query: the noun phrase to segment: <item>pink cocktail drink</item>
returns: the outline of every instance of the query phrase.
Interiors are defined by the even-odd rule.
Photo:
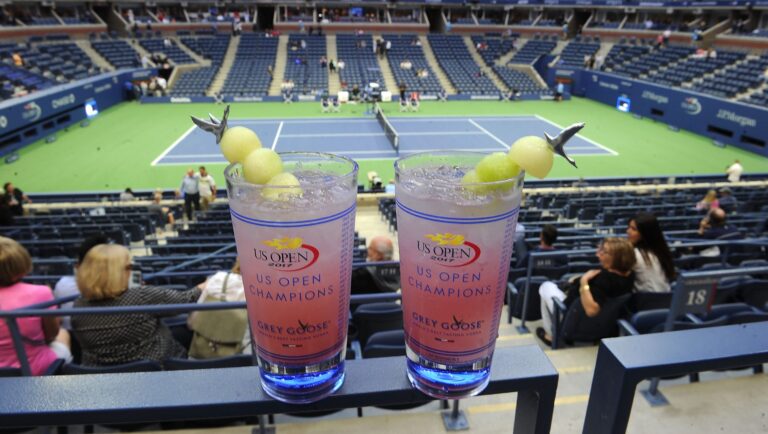
[[[353,247],[357,184],[357,164],[349,159],[328,154],[312,153],[281,153],[285,170],[294,174],[300,182],[302,195],[295,194],[295,187],[267,187],[246,182],[241,177],[239,164],[230,165],[225,171],[234,231],[245,289],[250,325],[261,373],[262,386],[267,393],[281,401],[299,403],[316,401],[338,389],[343,382]]]
[[[408,376],[416,388],[435,398],[454,399],[475,395],[484,389],[488,382],[505,292],[520,201],[524,174],[499,182],[461,185],[462,177],[483,158],[484,154],[464,152],[419,153],[399,160],[395,163],[397,183],[396,193],[402,293],[407,352]]]

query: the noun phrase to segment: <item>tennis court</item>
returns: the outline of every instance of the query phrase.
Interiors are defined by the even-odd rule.
[[[472,150],[486,152],[507,150],[509,145],[521,136],[532,135],[541,136],[544,132],[555,136],[563,127],[539,116],[482,116],[462,117],[445,116],[441,117],[387,117],[398,136],[400,155],[433,150]],[[270,119],[230,119],[229,126],[241,125],[252,129],[259,135],[264,146],[280,151],[318,151],[344,155],[357,160],[395,158],[397,154],[380,121],[372,117],[322,119],[316,118]],[[215,144],[210,134],[191,126],[186,132],[167,148],[153,161],[151,165],[185,165],[203,163],[221,163],[225,161]],[[618,155],[615,151],[577,134],[567,145],[566,149],[571,155],[584,156],[596,155],[601,156]]]

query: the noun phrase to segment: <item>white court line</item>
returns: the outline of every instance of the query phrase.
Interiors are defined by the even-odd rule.
[[[284,123],[284,122],[281,121],[279,124],[271,149],[274,151],[276,148]]]
[[[163,159],[166,155],[190,134],[197,126],[193,125],[182,135],[174,142],[159,155],[156,159],[151,162],[151,166],[156,166],[159,161]]]
[[[489,136],[497,142],[501,144],[504,148],[509,149],[510,147],[500,139],[496,136],[471,119],[468,119],[468,122],[475,126],[477,128],[481,131]]]
[[[585,137],[578,133],[576,136],[589,143],[608,152],[614,156],[618,156],[619,153],[590,139]],[[533,115],[540,120],[558,128],[562,130],[564,127],[538,115]]]

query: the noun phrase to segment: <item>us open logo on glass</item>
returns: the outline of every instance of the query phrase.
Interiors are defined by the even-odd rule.
[[[260,243],[267,248],[254,248],[254,254],[255,258],[260,261],[265,263],[270,268],[282,271],[291,272],[300,271],[311,267],[319,258],[319,251],[316,247],[305,243],[300,237],[284,237],[265,240]]]
[[[465,239],[464,235],[449,233],[424,234],[425,240],[417,240],[416,242],[418,251],[429,256],[429,259],[434,263],[448,267],[458,267],[470,265],[480,257],[481,251],[479,246]]]

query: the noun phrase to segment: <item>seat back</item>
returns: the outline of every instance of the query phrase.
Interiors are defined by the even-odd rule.
[[[125,364],[106,366],[86,366],[74,364],[67,364],[62,367],[62,373],[65,375],[102,374],[111,373],[148,372],[161,371],[162,367],[158,362],[147,360],[141,360]]]
[[[190,359],[184,359],[176,358],[166,359],[163,363],[165,370],[185,370],[202,369],[223,368],[253,366],[253,360],[251,355],[236,355],[234,356],[202,360]]]
[[[640,311],[634,314],[630,320],[631,325],[641,334],[645,334],[650,333],[660,325],[663,329],[663,326],[669,313],[669,308],[665,308],[661,309],[655,309]]]
[[[667,309],[671,306],[672,296],[671,292],[662,293],[640,292],[632,294],[627,306],[631,312],[636,312],[659,309]]]
[[[404,330],[393,330],[391,331],[377,332],[370,336],[363,350],[363,358],[393,357],[394,356],[405,356],[406,352]]]
[[[762,309],[768,302],[768,280],[759,279],[752,279],[754,280],[749,280],[742,283],[739,288],[740,296],[741,300],[748,304]]]
[[[768,313],[764,312],[757,312],[753,311],[749,312],[747,311],[735,313],[728,318],[728,324],[741,324],[759,322],[768,321]]]
[[[529,289],[530,291],[526,316],[526,321],[533,321],[541,319],[540,295],[538,291],[540,285],[550,279],[543,276],[532,276],[530,282]],[[514,284],[520,294],[511,301],[512,316],[516,318],[522,319],[524,299],[525,295],[526,279],[524,276],[515,280]]]
[[[22,376],[22,372],[20,368],[16,368],[4,367],[0,369],[0,378],[15,377],[20,377]]]
[[[617,321],[625,306],[632,294],[625,294],[611,299],[605,302],[597,316],[593,317],[588,317],[585,312],[581,303],[577,301],[570,306],[565,316],[562,328],[562,336],[565,341],[585,341],[590,342],[617,335]]]
[[[353,315],[353,322],[357,327],[359,334],[359,340],[362,347],[364,348],[370,336],[377,332],[403,329],[403,315],[401,305],[393,302],[383,302],[381,303],[370,303],[359,306],[355,311]]]

